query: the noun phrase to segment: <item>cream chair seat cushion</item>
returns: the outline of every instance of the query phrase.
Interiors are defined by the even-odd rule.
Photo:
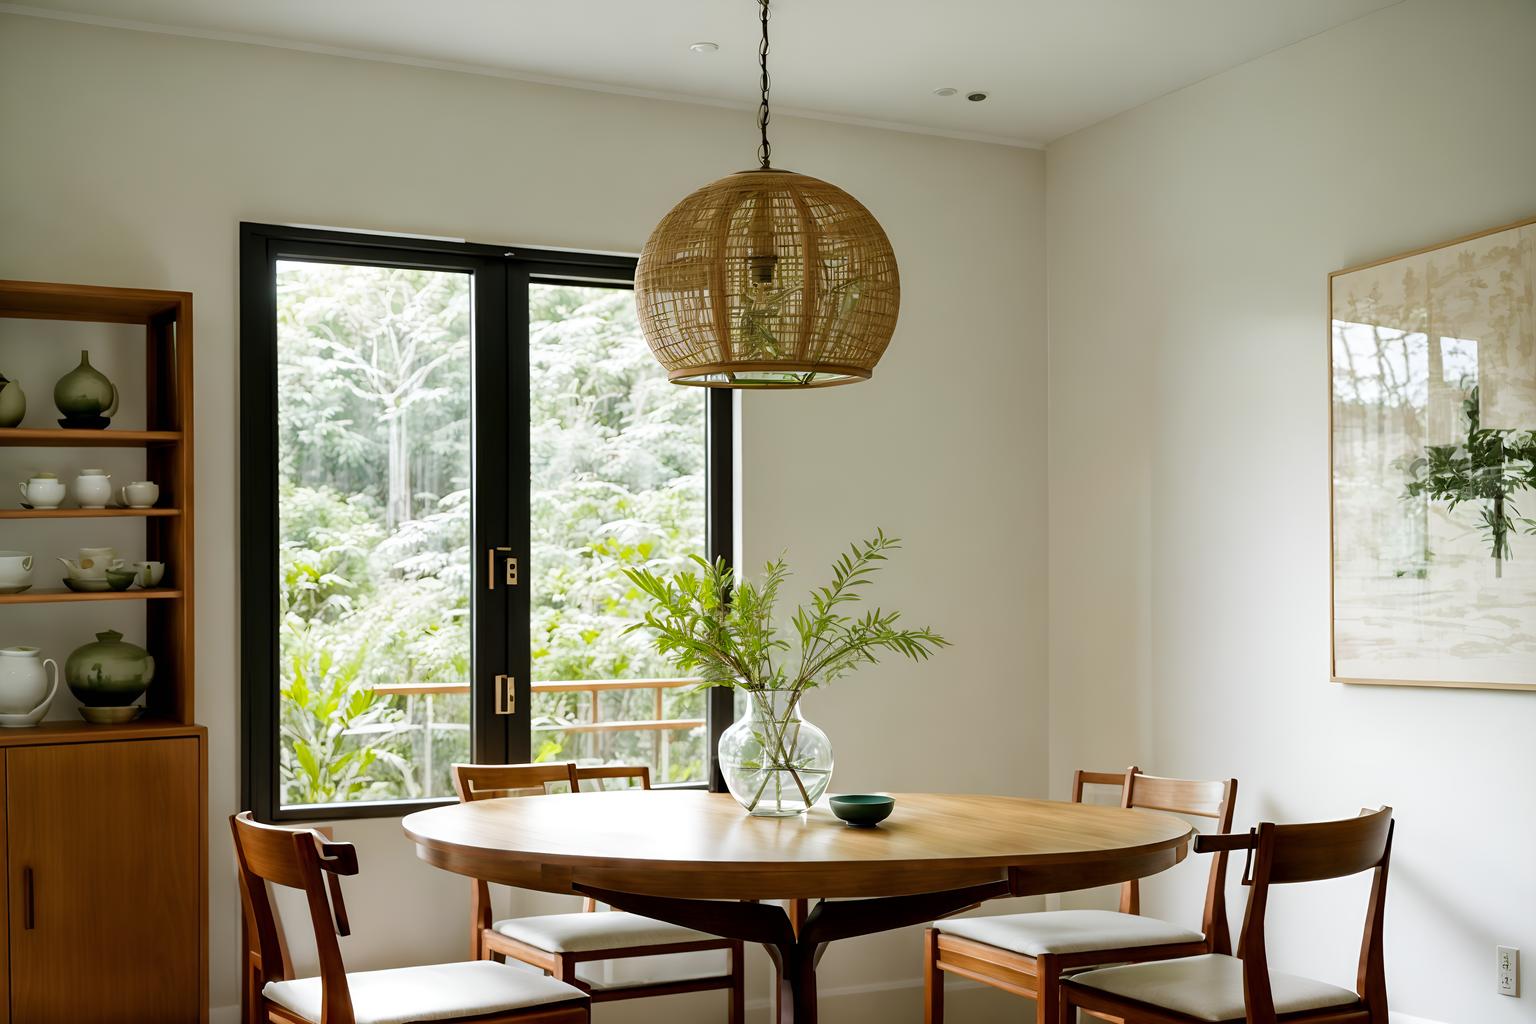
[[[1210,1022],[1242,1021],[1246,1015],[1241,960],[1228,955],[1205,955],[1187,958],[1106,968],[1071,976],[1071,984],[1120,996]],[[1356,992],[1311,979],[1271,971],[1270,979],[1277,1015],[1355,1005],[1360,1002]]]
[[[942,932],[1030,956],[1074,953],[1202,941],[1203,934],[1158,919],[1101,910],[1067,910],[942,920],[933,926]]]
[[[357,1024],[411,1024],[515,1010],[585,998],[585,992],[543,974],[535,974],[492,961],[477,961],[351,973],[346,975]],[[320,978],[270,982],[262,990],[267,999],[309,1021],[320,1022],[322,1002]]]
[[[705,941],[720,941],[718,936],[620,911],[596,911],[514,918],[495,922],[491,928],[499,934],[546,952],[559,953],[590,952],[612,949]]]

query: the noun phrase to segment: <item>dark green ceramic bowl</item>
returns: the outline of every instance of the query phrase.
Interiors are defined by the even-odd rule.
[[[895,800],[890,796],[871,794],[847,794],[830,797],[829,802],[832,812],[847,824],[854,827],[872,828],[892,814]]]

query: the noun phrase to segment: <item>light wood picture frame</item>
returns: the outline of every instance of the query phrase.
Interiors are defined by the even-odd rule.
[[[1344,683],[1536,690],[1536,217],[1329,274],[1330,607],[1331,677]]]

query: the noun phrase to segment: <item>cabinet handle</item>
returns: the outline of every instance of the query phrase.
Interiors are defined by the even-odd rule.
[[[35,926],[34,891],[34,880],[32,867],[24,867],[22,876],[23,890],[23,913],[25,930],[32,930]]]

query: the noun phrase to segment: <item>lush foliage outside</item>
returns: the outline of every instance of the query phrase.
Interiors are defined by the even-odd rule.
[[[468,695],[411,693],[420,684],[464,685],[470,679],[470,282],[466,275],[428,271],[284,262],[278,271],[282,800],[285,805],[448,795],[448,766],[469,754]],[[663,662],[623,628],[641,616],[640,597],[622,576],[624,566],[675,569],[704,546],[704,420],[701,394],[666,385],[639,336],[628,291],[535,285],[531,313],[533,551],[525,581],[532,587],[534,680],[610,679],[665,674]],[[559,727],[591,718],[585,694],[537,695],[533,743],[537,756],[655,761],[662,745],[657,733],[569,734]],[[663,778],[686,779],[702,775],[703,731],[669,733]],[[605,693],[603,719],[654,719],[654,690]],[[702,717],[702,698],[691,690],[668,691],[666,717]]]

